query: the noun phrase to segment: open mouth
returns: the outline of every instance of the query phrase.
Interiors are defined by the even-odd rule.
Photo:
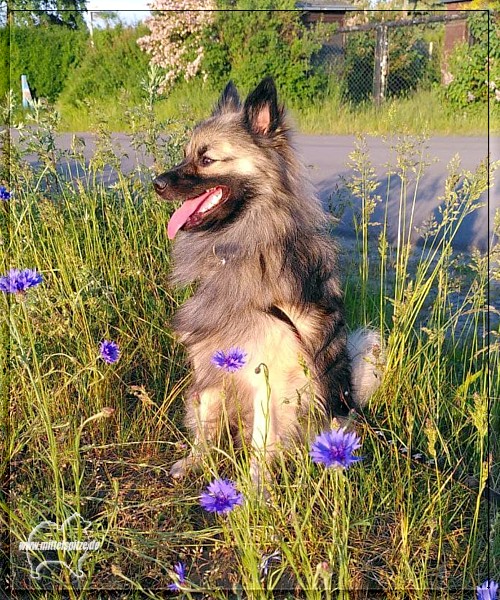
[[[198,226],[228,198],[229,194],[229,189],[224,186],[217,186],[207,190],[198,196],[187,200],[175,211],[169,221],[167,230],[169,239],[173,239],[180,229],[189,229]]]

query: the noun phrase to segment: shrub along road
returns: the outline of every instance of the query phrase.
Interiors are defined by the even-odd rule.
[[[420,237],[415,230],[433,214],[438,218],[438,208],[442,203],[448,164],[455,154],[459,155],[462,169],[474,170],[490,151],[492,160],[500,160],[500,137],[489,138],[485,137],[432,137],[426,143],[427,148],[425,152],[431,162],[424,172],[418,186],[412,238],[415,242]],[[350,200],[342,180],[352,175],[353,170],[349,164],[349,155],[355,148],[354,136],[324,136],[296,135],[295,142],[311,177],[325,206],[331,203],[337,208],[342,200]],[[367,137],[368,152],[379,184],[377,191],[383,201],[378,203],[371,221],[383,222],[387,189],[390,184],[388,211],[389,238],[392,242],[397,235],[400,195],[399,177],[389,177],[387,164],[396,165],[396,151],[390,146],[397,144],[397,139],[387,142],[380,137]],[[464,250],[475,246],[486,252],[491,235],[495,210],[500,208],[500,175],[494,183],[484,207],[467,217],[456,238],[456,248]],[[117,152],[122,153],[121,167],[124,172],[131,172],[138,163],[151,164],[151,159],[138,154],[130,144],[129,136],[122,134],[113,134],[112,139]],[[337,230],[343,235],[353,235],[352,210],[346,207]],[[85,141],[85,157],[88,161],[93,155],[95,146],[92,134],[79,134]],[[57,140],[57,146],[63,149],[69,149],[73,134],[61,134]],[[116,175],[110,167],[102,173],[104,181],[111,183],[116,179]],[[410,184],[407,191],[407,210],[412,202],[415,186]],[[351,198],[355,207],[359,207],[360,199]],[[36,157],[30,156],[30,162],[36,162]],[[13,139],[17,139],[17,133],[13,130]]]

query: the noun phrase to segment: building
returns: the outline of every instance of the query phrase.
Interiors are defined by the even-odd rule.
[[[316,23],[336,23],[340,26],[344,26],[345,17],[346,13],[356,9],[352,5],[346,2],[337,2],[333,0],[313,0],[309,1],[296,2],[296,8],[304,12],[302,17],[304,24],[309,25]]]

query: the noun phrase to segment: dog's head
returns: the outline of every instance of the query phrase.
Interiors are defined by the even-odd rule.
[[[259,190],[276,188],[276,178],[280,179],[283,175],[289,147],[283,107],[278,104],[276,88],[272,78],[265,78],[242,104],[234,84],[230,81],[222,94],[210,118],[197,125],[185,150],[185,159],[172,169],[154,179],[154,189],[163,199],[182,202],[181,207],[172,215],[168,228],[168,235],[172,239],[180,229],[198,231],[222,226],[232,220],[245,209],[246,204]]]

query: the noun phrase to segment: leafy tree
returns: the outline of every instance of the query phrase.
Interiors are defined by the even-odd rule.
[[[27,26],[20,27],[16,26],[0,28],[0,53],[8,62],[8,68],[0,76],[0,97],[4,96],[9,89],[13,89],[18,100],[20,100],[20,82],[21,74],[27,75],[31,90],[35,98],[45,98],[52,102],[56,100],[66,82],[69,71],[80,61],[85,52],[88,36],[88,31],[81,29],[74,30],[67,27],[47,24],[39,27]]]
[[[100,99],[113,98],[117,103],[123,94],[127,94],[131,100],[138,100],[141,95],[141,82],[146,76],[148,69],[148,57],[140,49],[137,44],[138,38],[146,33],[146,28],[143,24],[133,27],[127,27],[120,24],[112,28],[94,30],[94,46],[89,44],[82,59],[71,72],[60,99],[65,104],[70,104],[77,106],[83,101],[91,99]]]
[[[87,0],[9,0],[9,24],[23,25],[27,26],[48,24],[65,26],[74,29],[86,27],[82,12],[86,11],[86,4]]]
[[[165,79],[160,91],[173,84],[180,77],[184,77],[187,81],[198,74],[204,51],[202,40],[202,34],[206,26],[211,22],[213,15],[212,11],[215,7],[213,0],[152,0],[150,4],[153,14],[145,23],[151,32],[138,40],[139,47],[151,56],[151,62],[165,70]]]
[[[117,11],[98,11],[92,10],[88,12],[93,26],[106,28],[111,27],[117,26],[121,24],[123,25],[120,15]]]
[[[310,101],[326,86],[326,76],[318,67],[312,68],[312,62],[315,54],[320,48],[320,44],[303,25],[293,0],[161,0],[153,0],[150,6],[154,15],[145,22],[151,33],[138,40],[140,47],[151,55],[151,62],[165,69],[165,88],[174,83],[181,77],[187,80],[200,74],[215,87],[223,86],[230,76],[244,91],[255,85],[265,75],[273,75],[286,99],[291,102]]]
[[[313,60],[321,46],[317,35],[305,28],[301,21],[300,12],[295,10],[295,2],[291,0],[272,1],[268,0],[219,0],[217,8],[224,9],[215,13],[213,23],[206,28],[203,43],[205,49],[202,64],[202,70],[209,74],[210,82],[219,88],[230,78],[244,90],[248,90],[259,82],[265,75],[273,75],[285,99],[289,102],[297,104],[315,99],[326,88],[327,76],[317,65],[313,68]]]

